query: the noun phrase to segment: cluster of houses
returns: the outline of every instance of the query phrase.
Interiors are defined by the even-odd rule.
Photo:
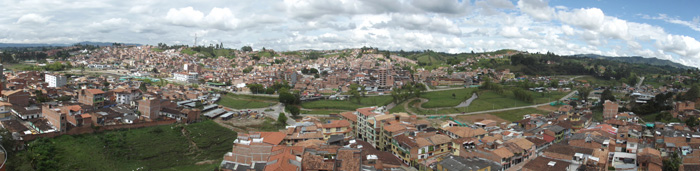
[[[360,108],[353,112],[340,113],[335,119],[322,120],[309,116],[279,132],[251,132],[240,135],[234,142],[232,150],[224,155],[221,165],[222,170],[409,170],[469,171],[496,170],[526,170],[530,171],[559,170],[662,170],[663,160],[678,155],[682,161],[679,166],[681,170],[700,170],[700,134],[697,127],[689,127],[681,123],[645,122],[633,113],[618,111],[619,105],[608,100],[604,105],[604,122],[593,122],[593,112],[585,105],[579,106],[562,105],[552,113],[525,115],[522,120],[511,122],[499,122],[489,119],[467,124],[449,120],[438,123],[404,113],[389,113],[382,107]],[[675,111],[690,111],[694,103],[687,102],[677,105]]]
[[[13,133],[13,137],[17,140],[24,140],[24,136],[36,136],[84,133],[88,130],[106,129],[128,125],[146,125],[150,123],[165,123],[180,122],[189,123],[198,121],[203,114],[220,108],[214,103],[220,98],[220,94],[215,94],[205,89],[196,89],[186,86],[170,84],[162,86],[145,86],[146,92],[139,88],[144,81],[136,80],[122,80],[107,76],[74,76],[67,74],[33,71],[23,71],[21,72],[5,72],[6,79],[2,84],[3,89],[0,93],[0,115],[2,127]],[[199,104],[211,106],[203,109]],[[232,111],[231,109],[223,108],[221,110]]]
[[[498,71],[491,69],[476,68],[452,72],[453,67],[466,67],[480,59],[499,58],[515,54],[495,55],[482,55],[468,60],[458,65],[430,70],[419,70],[413,74],[402,66],[414,65],[416,61],[393,55],[387,58],[383,54],[373,53],[360,49],[352,49],[323,51],[326,57],[315,59],[306,59],[306,55],[312,52],[304,51],[290,54],[282,53],[277,53],[271,50],[249,52],[235,51],[235,58],[228,58],[223,56],[214,58],[204,58],[180,52],[184,49],[155,50],[154,46],[116,46],[101,48],[90,53],[78,54],[70,58],[77,65],[84,65],[94,69],[127,69],[130,76],[147,77],[170,78],[175,81],[189,83],[201,83],[208,82],[212,85],[222,86],[232,91],[250,91],[245,85],[252,84],[261,84],[266,88],[278,82],[286,82],[290,84],[293,90],[298,90],[306,96],[316,96],[332,94],[348,91],[349,85],[355,83],[365,87],[369,94],[387,94],[394,87],[398,87],[414,81],[434,86],[465,86],[478,85],[479,76],[487,74],[494,75],[497,80],[513,80],[515,75],[508,70]],[[270,57],[264,57],[254,61],[253,57],[262,53],[275,54]],[[314,73],[301,73],[305,69],[313,69]]]

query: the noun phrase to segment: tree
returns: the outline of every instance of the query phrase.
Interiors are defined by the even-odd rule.
[[[360,101],[361,95],[359,91],[357,90],[361,87],[357,84],[351,84],[349,87],[348,93],[351,95],[351,99],[354,99],[359,105]]]
[[[574,108],[576,108],[578,104],[577,103],[576,101],[572,101],[568,104],[570,105]]]
[[[279,93],[279,97],[278,97],[280,102],[286,105],[296,105],[300,103],[300,98],[298,95],[290,93],[288,89],[287,88],[283,88],[278,91]]]
[[[153,73],[158,73],[157,67],[156,69],[155,66],[152,70]]]
[[[689,118],[685,120],[686,125],[691,128],[692,128],[700,124],[697,117],[695,116],[689,116],[691,117],[687,117]]]
[[[693,86],[685,93],[684,94],[680,100],[693,101],[695,101],[698,97],[700,93],[700,90],[698,90],[698,86]]]
[[[589,88],[582,88],[578,90],[578,96],[579,96],[581,100],[587,100],[589,95],[591,91],[591,89]]]
[[[616,101],[616,99],[614,95],[613,95],[611,90],[608,88],[604,90],[601,94],[601,104],[607,100],[614,101],[612,102]]]
[[[299,107],[292,105],[288,105],[284,108],[290,112],[291,115],[292,113],[292,116],[296,118],[299,115],[300,111]]]
[[[453,100],[454,99],[456,98],[456,94],[454,93],[452,93]]]
[[[143,93],[147,92],[147,88],[145,83],[141,83],[139,87],[139,91],[140,89]]]
[[[249,52],[253,51],[252,47],[250,46],[243,46],[242,48],[241,46],[241,51],[245,52]]]
[[[251,93],[254,94],[264,93],[265,91],[265,87],[264,89],[263,85],[259,84],[249,84],[245,86],[249,88]]]
[[[196,102],[195,100],[195,107],[193,108],[197,109],[201,109],[199,110],[203,109],[204,106],[203,105],[201,101],[197,100]]]
[[[673,151],[669,158],[663,160],[662,165],[663,163],[663,170],[666,171],[678,171],[679,169],[679,165],[681,164],[681,160],[678,155],[677,152]]]
[[[286,126],[287,124],[287,120],[288,120],[287,116],[283,113],[279,113],[278,120],[277,118],[277,123],[282,126]]]

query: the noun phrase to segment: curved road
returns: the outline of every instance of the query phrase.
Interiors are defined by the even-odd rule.
[[[491,110],[482,111],[463,113],[443,114],[443,116],[453,116],[468,115],[479,114],[495,112],[500,112],[504,111],[520,109],[537,107],[542,106],[550,105],[551,102],[547,103],[537,104],[535,105],[523,106],[507,108]],[[578,91],[572,91],[572,92],[565,96],[560,99],[560,100],[564,100],[569,98],[574,95]],[[418,115],[418,117],[427,117],[432,116],[434,115]]]

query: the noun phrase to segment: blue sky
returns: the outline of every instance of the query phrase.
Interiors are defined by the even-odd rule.
[[[255,49],[267,48],[280,51],[306,49],[338,49],[370,46],[392,50],[423,50],[428,49],[453,53],[475,51],[479,52],[503,49],[513,49],[531,52],[552,52],[565,55],[590,53],[612,56],[633,56],[656,57],[696,67],[700,66],[700,14],[695,12],[700,3],[696,1],[653,1],[539,0],[475,0],[469,1],[443,0],[216,0],[201,2],[178,0],[151,0],[147,1],[117,0],[0,0],[0,12],[0,43],[72,43],[82,41],[120,42],[149,44],[193,44],[194,34],[199,37],[199,44],[219,44],[233,48],[250,45]]]

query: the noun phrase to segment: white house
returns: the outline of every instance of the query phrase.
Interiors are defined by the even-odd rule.
[[[67,82],[67,78],[65,75],[57,74],[45,74],[45,83],[46,81],[48,83],[48,87],[60,87],[65,86]]]
[[[115,98],[115,100],[117,103],[117,104],[136,105],[135,101],[140,94],[136,89],[117,89],[113,90]]]

